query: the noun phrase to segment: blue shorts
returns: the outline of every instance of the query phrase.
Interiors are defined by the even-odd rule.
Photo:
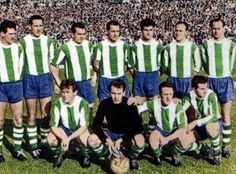
[[[162,136],[165,137],[169,136],[171,134],[176,131],[176,129],[170,132],[165,131],[160,128],[161,127],[155,126],[154,130],[156,130],[161,133]]]
[[[103,131],[103,133],[113,141],[119,140],[118,139],[123,137],[125,134],[126,133],[120,134],[118,134],[113,132],[109,130],[104,128]]]
[[[133,91],[134,96],[147,97],[153,97],[159,94],[159,88],[158,90],[160,83],[160,78],[159,71],[149,72],[141,72],[135,71],[133,77],[133,88],[132,93]]]
[[[98,97],[100,101],[109,97],[110,97],[110,93],[108,88],[110,84],[113,80],[116,80],[114,79],[112,79],[100,76],[99,78],[98,85]],[[126,77],[124,76],[122,76],[116,79],[119,79],[120,79],[124,81],[126,85],[125,94],[126,97],[129,97],[130,96],[130,92],[128,84],[128,81]]]
[[[50,73],[45,73],[47,74],[37,75],[39,76],[26,74],[23,77],[23,82],[24,98],[27,99],[33,99],[42,98],[51,97],[53,93],[52,88],[52,78]]]
[[[12,82],[0,83],[0,102],[3,102],[16,103],[22,100],[23,100],[23,88],[22,81],[15,81],[17,82]]]
[[[206,125],[201,125],[203,126],[196,126],[194,129],[197,133],[200,139],[201,140],[205,140],[209,137],[208,136],[206,129]],[[220,132],[221,134],[223,129],[222,125],[223,127],[222,123],[222,119],[220,119],[222,118],[218,119],[218,123],[220,128]]]
[[[93,88],[91,84],[91,80],[84,80],[82,81],[76,81],[77,91],[77,95],[83,98],[90,104],[95,102],[94,93]]]
[[[71,134],[75,131],[74,130],[64,127],[66,126],[60,125],[59,127],[63,129],[63,130],[66,134],[68,136],[73,135]]]
[[[182,99],[183,99],[184,96],[190,92],[191,88],[192,88],[191,83],[192,78],[191,77],[187,78],[182,78],[174,77],[170,76],[169,78],[168,76],[168,81],[172,83],[173,84],[175,88],[174,97],[176,97]]]
[[[228,102],[234,99],[234,83],[232,77],[215,78],[208,77],[208,80],[209,88],[213,90],[217,95],[219,101],[225,103],[223,102]]]

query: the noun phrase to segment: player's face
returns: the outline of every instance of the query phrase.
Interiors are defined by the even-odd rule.
[[[187,35],[186,26],[183,24],[178,24],[177,26],[176,24],[175,31],[175,40],[178,42],[182,42],[186,39]]]
[[[7,32],[6,33],[2,32],[2,42],[7,45],[9,45],[13,44],[16,40],[16,30],[13,28],[7,28]]]
[[[110,29],[106,32],[108,32],[108,38],[111,42],[115,42],[119,39],[120,33],[120,26],[118,25],[110,25]]]
[[[77,95],[77,91],[73,92],[73,88],[71,86],[68,88],[64,88],[61,92],[62,99],[64,103],[69,104],[69,105],[73,103],[74,100],[76,95]]]
[[[123,99],[124,93],[123,88],[119,88],[112,86],[111,85],[111,89],[110,94],[112,98],[113,102],[113,103],[118,104],[122,102],[122,97]]]
[[[43,22],[43,21],[39,19],[36,19],[32,21],[32,25],[30,25],[30,30],[32,35],[36,37],[40,37],[40,36],[43,32],[43,27],[44,29]]]
[[[148,41],[152,39],[153,37],[154,31],[154,27],[152,26],[146,26],[148,27],[144,27],[142,31],[142,38],[144,41]]]
[[[173,92],[174,94],[173,88],[169,87],[163,87],[161,90],[161,95],[160,93],[161,98],[161,102],[163,106],[167,106],[171,103],[173,96]]]
[[[81,28],[76,28],[76,29],[75,33],[71,33],[73,41],[79,44],[81,44],[85,39],[87,35],[86,30]]]
[[[219,40],[223,38],[224,34],[224,27],[222,21],[215,21],[217,22],[213,22],[212,26],[211,30],[212,28],[212,33],[213,37],[215,40]]]
[[[206,96],[208,89],[208,84],[206,83],[200,83],[199,85],[198,83],[198,88],[196,89],[194,89],[196,94],[198,98],[204,98]]]

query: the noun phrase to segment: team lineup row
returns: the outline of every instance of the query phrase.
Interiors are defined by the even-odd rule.
[[[196,102],[191,104],[197,112],[198,117],[204,120],[189,124],[187,131],[189,136],[192,129],[203,125],[208,130],[217,130],[213,132],[206,132],[211,141],[213,149],[213,162],[219,165],[221,157],[219,145],[219,126],[217,122],[218,116],[222,116],[222,134],[223,138],[222,155],[226,157],[230,156],[229,148],[231,131],[230,116],[230,111],[234,94],[234,88],[231,76],[235,61],[235,46],[232,41],[224,37],[224,22],[220,19],[215,19],[210,22],[213,38],[206,41],[200,48],[192,42],[187,39],[188,24],[184,22],[178,22],[175,27],[175,38],[169,45],[163,46],[160,41],[156,41],[153,37],[155,22],[150,19],[143,19],[140,24],[142,36],[137,42],[130,46],[119,39],[120,31],[120,24],[116,21],[109,21],[106,26],[108,38],[94,46],[86,38],[86,29],[83,23],[73,23],[71,30],[71,40],[63,45],[54,53],[53,41],[50,37],[43,35],[43,17],[34,14],[29,21],[30,33],[20,40],[19,44],[15,43],[16,26],[14,22],[5,20],[1,24],[0,65],[0,120],[0,161],[5,161],[2,152],[4,113],[8,102],[11,106],[14,124],[13,133],[13,138],[15,146],[15,157],[22,160],[27,159],[21,149],[23,135],[22,116],[22,99],[24,98],[26,102],[28,117],[27,131],[33,158],[39,158],[41,151],[47,145],[48,141],[50,145],[57,145],[57,138],[61,139],[62,149],[68,148],[68,143],[73,139],[83,134],[86,138],[89,133],[83,128],[87,126],[87,120],[93,116],[84,117],[81,121],[77,116],[73,119],[74,107],[64,101],[70,90],[64,91],[60,89],[61,85],[58,65],[63,61],[65,68],[65,78],[76,80],[76,93],[85,99],[76,103],[92,116],[94,102],[93,87],[98,79],[98,96],[101,101],[100,105],[114,94],[109,86],[114,79],[120,79],[126,83],[126,88],[122,87],[125,96],[129,97],[130,93],[125,75],[125,64],[133,77],[133,93],[135,104],[140,105],[155,106],[149,103],[149,99],[155,104],[156,98],[164,92],[159,93],[160,74],[165,72],[168,76],[168,80],[174,87],[175,91],[174,96],[181,99],[191,93],[192,85],[191,81],[193,76],[203,67],[209,78],[200,84],[207,84],[216,94],[221,106],[221,114],[214,111],[217,104],[209,105],[212,98],[203,102],[203,100],[198,101],[199,97],[195,95]],[[158,164],[160,151],[159,144],[166,144],[165,133],[171,133],[173,128],[182,128],[184,116],[175,116],[177,121],[171,122],[174,118],[168,119],[172,116],[156,114],[163,108],[159,109],[153,113],[157,122],[154,133],[150,135],[150,144],[156,155],[156,160]],[[110,150],[114,149],[119,150],[124,132],[117,130],[102,130],[108,137],[107,143]],[[42,123],[40,127],[41,141],[40,147],[37,138],[37,126],[35,120],[37,99],[39,100],[42,117]],[[62,91],[62,101],[53,103],[51,111],[52,81],[50,71],[55,81],[55,91]],[[141,135],[134,139],[131,151],[138,154],[142,151],[143,146],[139,144],[142,140]],[[132,169],[137,169],[136,155],[131,155],[130,164]],[[88,151],[84,147],[84,166],[88,166],[89,160]],[[61,120],[66,123],[63,128],[63,135],[58,119],[64,113],[66,118]],[[73,132],[79,121],[83,126],[77,131]],[[89,75],[91,62],[94,70],[93,76]],[[106,152],[100,143],[97,151]],[[60,154],[54,164],[62,163]],[[183,146],[175,146],[176,151],[181,152]],[[87,138],[81,140],[82,144],[87,145]],[[66,109],[61,110],[64,102]],[[49,126],[49,114],[52,118]],[[165,119],[161,121],[156,119],[160,117]],[[198,85],[192,87],[198,90]],[[91,136],[93,141],[97,136]],[[85,106],[87,101],[90,107]],[[203,109],[206,105],[210,108]],[[102,110],[107,110],[104,106]],[[179,131],[175,131],[178,136]],[[62,89],[71,89],[67,87]],[[172,126],[176,124],[180,126]]]

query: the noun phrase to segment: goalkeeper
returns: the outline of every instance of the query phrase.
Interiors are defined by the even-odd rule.
[[[138,164],[137,159],[138,155],[142,152],[145,146],[145,142],[144,138],[142,134],[143,130],[141,117],[139,115],[136,107],[132,105],[128,105],[127,102],[128,98],[124,97],[125,92],[125,84],[122,80],[118,79],[113,81],[112,81],[109,87],[109,91],[112,97],[103,100],[100,104],[93,122],[92,127],[93,134],[90,135],[88,139],[88,143],[98,157],[103,157],[108,158],[109,152],[120,151],[122,143],[128,144],[130,148],[128,156],[130,160],[130,170],[138,170]],[[104,143],[108,146],[106,148],[103,143]]]

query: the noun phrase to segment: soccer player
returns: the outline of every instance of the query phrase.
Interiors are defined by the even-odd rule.
[[[196,44],[195,44],[191,41],[187,39],[188,29],[188,24],[185,22],[180,21],[176,23],[175,28],[175,40],[174,40],[169,44],[165,47],[164,54],[162,61],[162,67],[164,67],[164,71],[168,76],[168,81],[169,81],[174,85],[175,89],[174,97],[181,99],[191,90],[191,82],[192,76],[198,72],[200,72],[199,71],[201,67],[201,61],[199,49]]]
[[[87,127],[89,123],[89,106],[87,102],[81,97],[77,96],[76,83],[74,80],[65,79],[60,83],[61,97],[54,102],[51,109],[51,116],[50,121],[51,131],[47,138],[49,144],[55,155],[53,166],[58,168],[62,165],[64,153],[69,150],[69,147],[73,140],[80,144],[80,146],[82,153],[83,159],[82,163],[82,167],[90,167],[90,158],[88,152],[87,143],[87,139],[89,135],[89,131],[88,131]]]
[[[98,97],[100,101],[106,98],[110,97],[110,92],[109,94],[108,87],[109,85],[113,80],[118,78],[124,80],[126,84],[126,88],[125,95],[128,98],[130,94],[128,86],[128,82],[125,76],[125,66],[128,62],[128,57],[130,53],[130,49],[128,44],[124,42],[119,39],[120,35],[120,24],[116,21],[110,21],[106,24],[106,28],[108,36],[107,39],[104,40],[95,46],[94,55],[93,66],[96,71],[98,70]]]
[[[133,87],[132,91],[134,96],[137,98],[137,103],[141,103],[147,98],[153,98],[157,97],[158,93],[158,89],[160,82],[160,74],[159,70],[160,66],[161,51],[163,50],[163,45],[158,41],[152,38],[155,30],[155,23],[152,19],[146,18],[140,22],[142,37],[137,41],[134,44],[131,48],[132,62],[129,64],[131,64],[134,71],[133,74]]]
[[[132,141],[131,147],[129,151],[130,165],[131,170],[138,170],[138,165],[137,158],[140,153],[144,150],[145,144],[144,138],[142,134],[143,130],[142,124],[142,120],[138,113],[136,106],[126,104],[128,100],[125,96],[124,98],[126,85],[122,80],[118,79],[111,82],[109,89],[111,97],[108,98],[101,101],[92,125],[93,134],[89,136],[88,141],[89,146],[93,149],[94,153],[100,157],[108,158],[109,152],[115,151],[120,151],[122,144],[127,144],[127,142]],[[104,146],[105,142],[108,147],[109,150]]]
[[[0,42],[0,163],[4,162],[5,159],[2,153],[2,146],[4,134],[4,130],[3,129],[5,113],[8,102],[11,109],[13,120],[13,140],[15,148],[13,155],[16,158],[20,160],[26,160],[26,156],[21,150],[24,129],[23,128],[22,111],[23,113],[23,89],[22,85],[21,76],[24,55],[22,47],[19,44],[15,43],[16,39],[16,25],[14,21],[4,20],[0,26],[0,31],[2,38]]]
[[[155,126],[151,132],[149,138],[149,142],[154,158],[153,162],[157,165],[161,165],[161,161],[160,157],[164,146],[168,151],[170,146],[165,146],[165,145],[178,139],[179,135],[180,135],[183,128],[187,126],[187,118],[185,113],[180,103],[177,104],[173,102],[174,87],[169,81],[165,81],[160,84],[159,88],[160,98],[146,101],[143,105],[139,105],[138,108],[139,112],[150,111],[154,116],[155,122]],[[180,155],[186,150],[179,146],[175,143],[171,150],[172,152],[173,164],[177,166],[180,165]]]
[[[40,151],[44,149],[47,144],[47,137],[49,130],[49,112],[51,104],[52,88],[52,78],[50,74],[49,67],[49,63],[53,57],[54,53],[53,39],[43,34],[44,19],[38,15],[32,15],[29,20],[29,25],[30,33],[20,40],[20,42],[24,50],[25,54],[23,74],[23,83],[24,97],[26,102],[28,117],[27,133],[29,138],[29,142],[31,147],[31,153],[33,158],[38,159],[40,156]],[[41,147],[38,147],[37,130],[36,117],[37,99],[40,104],[40,109],[42,118],[40,127],[41,143]]]
[[[230,141],[231,131],[232,133],[231,127],[230,114],[232,103],[233,98],[234,100],[234,84],[231,75],[235,62],[235,52],[236,50],[235,43],[229,39],[224,37],[224,28],[225,24],[222,19],[217,18],[210,21],[210,25],[212,33],[213,38],[207,40],[203,43],[201,51],[203,67],[208,76],[208,80],[209,86],[217,95],[218,99],[220,103],[222,120],[223,120],[223,129],[222,133],[223,137],[222,152],[222,156],[228,158],[230,155],[229,147]]]
[[[91,80],[91,76],[90,69],[91,60],[93,44],[87,40],[86,41],[87,32],[84,24],[80,22],[74,22],[71,27],[71,35],[72,39],[68,42],[62,45],[57,52],[50,66],[51,71],[55,80],[57,86],[60,86],[61,81],[59,75],[59,65],[64,59],[65,72],[65,78],[70,79],[74,79],[76,82],[78,95],[85,99],[89,103],[90,107],[90,114],[94,113],[93,112],[93,107],[95,99],[94,97],[93,86],[95,87],[96,79]],[[97,76],[92,76],[95,77]]]
[[[194,76],[192,80],[192,89],[188,95],[183,99],[183,107],[185,111],[192,106],[192,114],[187,116],[192,118],[191,122],[189,123],[185,132],[181,134],[180,141],[187,146],[192,142],[204,140],[208,138],[210,141],[213,154],[212,163],[216,165],[219,165],[221,161],[220,138],[220,127],[219,122],[220,116],[218,104],[218,100],[215,92],[208,88],[208,81],[206,77],[202,76]]]

